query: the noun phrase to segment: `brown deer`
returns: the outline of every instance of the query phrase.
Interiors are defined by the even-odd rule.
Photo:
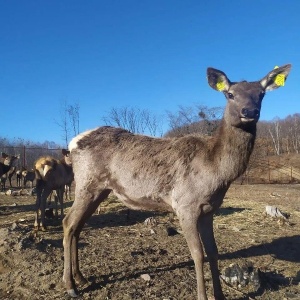
[[[227,104],[221,124],[214,136],[204,137],[189,135],[173,139],[155,138],[134,134],[119,128],[103,127],[83,133],[74,138],[69,145],[76,184],[74,203],[63,220],[64,236],[64,280],[68,294],[72,297],[77,297],[75,284],[83,284],[87,282],[79,270],[78,251],[78,242],[81,231],[86,221],[94,212],[102,201],[112,192],[126,205],[131,209],[152,210],[164,210],[176,212],[195,265],[198,295],[198,300],[207,300],[203,268],[205,250],[210,265],[215,300],[225,299],[220,283],[218,265],[218,252],[213,232],[213,214],[220,206],[231,183],[245,171],[253,148],[256,135],[256,124],[260,115],[261,105],[265,92],[275,89],[284,84],[292,65],[286,65],[270,71],[262,80],[253,82],[231,82],[223,72],[212,68],[207,69],[208,84],[214,89],[223,92],[227,100]]]
[[[8,172],[2,175],[0,179],[1,183],[1,191],[5,191],[6,187],[6,182],[8,178],[10,186],[11,187],[12,187],[12,183],[11,180],[13,175],[14,175],[16,168],[17,167],[12,166]]]
[[[22,170],[17,170],[16,173],[17,187],[21,187],[22,183],[21,184],[22,180]]]
[[[70,184],[74,178],[70,156],[70,152],[65,149],[62,149],[63,158],[59,160],[49,156],[42,157],[37,160],[35,164],[36,191],[37,195],[36,202],[36,213],[34,227],[37,229],[41,228],[42,231],[46,230],[45,221],[45,216],[46,202],[48,197],[53,190],[56,190],[55,205],[56,203],[56,218],[58,215],[57,202],[60,201],[60,208],[61,218],[63,218],[63,198],[65,186],[66,184]],[[41,218],[39,218],[39,210],[41,213]]]
[[[66,201],[70,201],[71,199],[71,188],[72,182],[70,183],[65,185],[65,199]]]
[[[21,174],[23,178],[23,187],[26,188],[27,182],[30,182],[30,187],[33,188],[33,182],[35,179],[35,170],[30,170],[24,169]]]
[[[4,192],[6,188],[7,173],[5,174],[3,174],[0,178],[1,188],[1,192]]]
[[[0,177],[5,174],[9,172],[13,166],[13,165],[17,159],[21,158],[20,157],[19,155],[17,156],[11,155],[13,156],[11,156],[7,154],[2,152],[1,154],[0,165]]]
[[[13,176],[16,172],[17,167],[15,166],[11,166],[10,170],[7,172],[7,176],[9,183],[10,187],[12,187],[12,178]]]

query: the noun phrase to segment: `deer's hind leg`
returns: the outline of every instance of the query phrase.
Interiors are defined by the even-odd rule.
[[[78,191],[76,186],[75,196],[75,200],[71,208],[63,220],[64,237],[63,241],[64,251],[64,273],[63,277],[68,293],[72,297],[77,297],[75,283],[81,285],[87,283],[87,281],[80,271],[78,257],[78,242],[81,230],[88,219],[95,211],[101,202],[106,199],[111,191],[108,189],[100,191],[97,195],[89,193],[85,188]]]

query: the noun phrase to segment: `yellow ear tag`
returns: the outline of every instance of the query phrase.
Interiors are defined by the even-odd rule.
[[[225,83],[222,81],[218,81],[216,85],[217,90],[219,91],[223,91],[225,88]]]
[[[285,75],[283,74],[278,74],[275,78],[275,80],[274,81],[277,86],[284,86],[285,82]],[[274,69],[276,69],[279,67],[277,66],[276,65]]]

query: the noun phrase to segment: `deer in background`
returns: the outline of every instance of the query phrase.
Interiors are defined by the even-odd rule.
[[[13,166],[13,164],[20,158],[19,154],[18,156],[11,155],[13,156],[11,156],[7,154],[2,152],[1,154],[0,165],[0,177],[5,174],[8,173]]]
[[[16,172],[17,167],[16,166],[12,166],[8,172],[7,171],[7,176],[9,181],[10,187],[12,187],[12,183],[11,181],[13,176]]]
[[[56,208],[56,218],[58,214],[57,202],[61,202],[60,203],[61,218],[63,218],[63,198],[65,186],[66,184],[70,184],[73,180],[74,176],[73,177],[72,163],[70,157],[70,152],[65,149],[62,149],[63,158],[59,160],[49,156],[42,157],[37,160],[35,164],[36,190],[37,195],[36,202],[36,211],[34,227],[37,229],[41,228],[42,231],[46,230],[45,221],[45,216],[46,202],[48,197],[53,190],[57,191],[56,192],[55,202]],[[41,218],[39,218],[39,210],[41,213]]]
[[[292,66],[286,65],[270,71],[262,80],[253,82],[231,82],[224,72],[211,68],[207,69],[208,84],[214,89],[223,92],[227,103],[221,123],[214,136],[201,137],[193,135],[169,139],[163,138],[154,138],[134,134],[119,128],[103,127],[80,134],[72,140],[69,146],[76,185],[74,203],[63,220],[64,236],[64,280],[68,294],[72,297],[77,297],[75,284],[83,284],[87,282],[80,271],[78,257],[78,242],[81,230],[88,219],[112,191],[121,201],[131,209],[152,210],[164,210],[176,212],[195,265],[197,282],[198,300],[207,300],[203,267],[205,250],[209,262],[212,275],[214,298],[218,300],[225,299],[220,282],[218,266],[218,252],[213,231],[213,214],[221,205],[231,183],[245,171],[253,148],[256,136],[256,124],[259,119],[262,100],[266,92],[283,86]]]
[[[5,174],[4,174],[0,177],[1,191],[2,192],[4,192],[6,188],[7,173]]]
[[[11,181],[12,177],[15,173],[16,169],[16,167],[12,166],[7,173],[3,174],[0,179],[1,183],[1,191],[5,191],[6,187],[6,182],[8,178],[10,186],[11,187],[12,187],[12,183]]]
[[[65,199],[66,201],[70,201],[71,199],[71,186],[72,182],[70,183],[65,185]]]
[[[22,183],[22,170],[17,170],[16,173],[17,187],[21,187]]]
[[[25,189],[28,181],[31,182],[31,188],[33,188],[33,182],[35,178],[35,171],[33,170],[29,171],[26,169],[24,169],[21,174],[23,179],[23,185]]]

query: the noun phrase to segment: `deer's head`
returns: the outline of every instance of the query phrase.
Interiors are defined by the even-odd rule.
[[[20,158],[20,155],[16,156],[12,155],[12,156],[2,152],[1,154],[2,160],[4,165],[8,166],[12,166],[12,165],[14,162],[15,161]]]
[[[270,91],[283,86],[291,68],[290,63],[281,67],[277,67],[268,73],[264,78],[259,81],[251,82],[244,81],[238,82],[231,82],[228,78],[225,73],[219,70],[212,68],[207,68],[207,76],[209,85],[215,90],[223,92],[228,102],[225,111],[224,117],[232,126],[244,128],[253,125],[259,120],[262,100],[266,91]]]
[[[64,159],[66,165],[71,166],[72,164],[71,156],[70,155],[70,151],[65,149],[62,149],[62,152]]]

